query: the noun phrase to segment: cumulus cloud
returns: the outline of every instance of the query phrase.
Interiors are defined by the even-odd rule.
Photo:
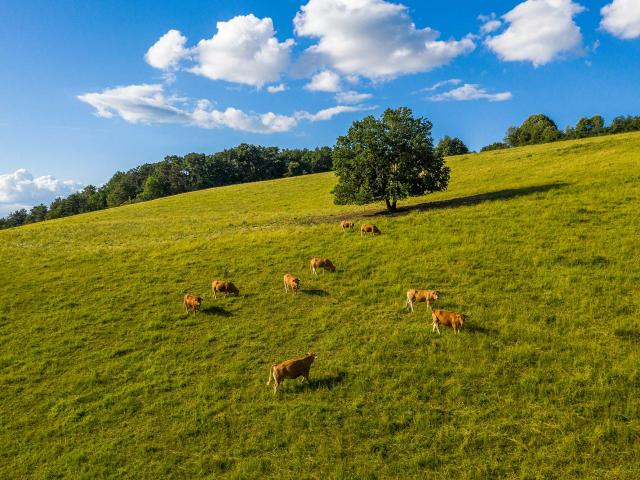
[[[290,51],[294,44],[293,39],[278,42],[271,18],[258,18],[252,14],[244,16],[237,16],[227,21],[216,22],[217,32],[210,39],[202,39],[193,47],[186,48],[187,39],[180,31],[173,29],[164,34],[145,54],[145,59],[151,66],[166,71],[174,71],[180,68],[213,80],[221,80],[255,86],[260,88],[266,83],[277,81],[290,62]],[[188,66],[179,66],[185,58],[194,61]]]
[[[267,91],[272,94],[282,92],[288,89],[284,83],[281,83],[277,85],[272,85],[267,87]]]
[[[210,39],[202,40],[192,49],[192,53],[197,63],[190,71],[214,80],[223,80],[260,87],[265,83],[277,81],[281,73],[288,67],[290,59],[290,51],[295,42],[291,38],[281,43],[277,40],[271,17],[260,19],[252,14],[244,16],[237,16],[228,21],[217,23],[217,33]]]
[[[476,84],[465,84],[457,88],[429,97],[428,100],[435,101],[462,101],[479,100],[483,99],[493,102],[497,102],[509,100],[512,98],[512,92],[490,93],[485,89]]]
[[[360,103],[373,97],[373,95],[369,93],[361,93],[351,90],[339,92],[335,95],[335,98],[338,103],[355,104]]]
[[[308,90],[313,91],[332,92],[336,92],[340,90],[340,76],[333,72],[329,70],[325,70],[313,76],[310,82],[304,87]]]
[[[580,29],[573,20],[574,16],[585,10],[582,6],[571,0],[526,0],[518,5],[501,18],[510,25],[504,32],[486,39],[484,43],[504,61],[531,61],[536,67],[549,63],[564,54],[580,51],[582,46],[582,35]]]
[[[640,37],[640,2],[637,0],[614,0],[613,2],[603,7],[601,11],[602,16],[601,27],[608,32],[621,39],[634,39]]]
[[[133,85],[108,89],[101,92],[89,93],[78,96],[80,100],[94,107],[98,116],[108,118],[116,115],[130,123],[157,124],[180,124],[210,129],[217,128],[228,128],[247,132],[268,134],[288,131],[297,126],[300,120],[316,121],[327,120],[340,113],[362,111],[373,107],[359,106],[338,106],[323,110],[313,114],[305,111],[297,112],[293,115],[283,115],[270,112],[261,114],[252,112],[248,113],[236,108],[231,107],[221,110],[215,109],[209,100],[198,100],[192,108],[187,107],[194,101],[180,97],[165,94],[163,85],[157,83],[151,85]]]
[[[153,67],[158,69],[165,70],[175,69],[181,60],[189,55],[189,51],[185,46],[188,38],[184,36],[177,30],[172,29],[165,34],[153,45],[149,48],[144,57],[146,62]]]
[[[66,196],[79,190],[83,186],[79,183],[71,180],[61,181],[49,175],[37,177],[35,177],[25,169],[19,169],[14,172],[6,174],[0,174],[0,216],[4,216],[12,211],[24,208],[28,208],[40,203],[49,203],[58,196]]]
[[[448,63],[457,56],[470,52],[476,47],[473,40],[468,37],[461,40],[438,40],[440,33],[430,28],[417,29],[407,12],[406,6],[381,0],[310,0],[307,4],[302,6],[294,20],[295,30],[298,36],[317,38],[319,42],[307,49],[305,63],[315,65],[325,65],[344,75],[361,76],[373,79],[389,79],[405,74],[428,71]]]

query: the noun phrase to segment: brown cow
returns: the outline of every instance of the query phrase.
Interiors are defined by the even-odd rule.
[[[187,314],[190,309],[193,310],[194,316],[200,308],[202,302],[202,298],[188,293],[184,295],[183,305]]]
[[[290,274],[285,274],[284,277],[284,284],[285,292],[288,292],[289,287],[296,294],[300,286],[300,279]]]
[[[316,353],[307,352],[304,357],[296,359],[287,360],[271,366],[267,385],[270,385],[273,379],[274,385],[274,394],[276,393],[278,388],[286,378],[295,379],[301,376],[308,382],[310,369],[312,364],[317,357]]]
[[[406,294],[407,302],[407,309],[414,313],[413,303],[426,302],[428,306],[431,307],[431,302],[438,299],[438,292],[433,290],[429,290],[409,289]]]
[[[365,233],[370,233],[374,235],[378,235],[381,234],[381,233],[377,226],[376,226],[372,224],[363,224],[361,227],[361,236],[364,236]]]
[[[235,285],[231,282],[214,280],[212,283],[212,287],[213,297],[215,300],[217,297],[216,293],[223,293],[225,297],[229,294],[232,294],[239,297],[239,291]]]
[[[438,309],[434,309],[436,310],[432,310],[432,317],[433,321],[432,326],[432,332],[437,330],[438,334],[440,334],[438,326],[441,325],[447,326],[451,326],[455,333],[459,333],[459,329],[463,326],[466,316],[463,314],[456,312]]]
[[[312,258],[310,261],[310,269],[313,274],[317,275],[317,269],[322,268],[324,274],[324,269],[335,273],[336,269],[332,262],[328,259],[320,258]]]
[[[354,221],[344,220],[340,222],[340,225],[343,231],[344,230],[353,229],[354,227]]]

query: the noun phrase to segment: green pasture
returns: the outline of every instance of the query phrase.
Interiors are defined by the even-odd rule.
[[[0,232],[0,479],[108,478],[121,479],[197,478],[358,479],[394,478],[465,479],[640,479],[640,134],[626,134],[449,158],[452,173],[449,191],[403,201],[404,210],[390,217],[381,205],[335,207],[330,191],[336,180],[331,173],[211,189]],[[429,309],[420,303],[412,315],[403,306],[407,288],[439,289],[438,307],[463,311],[469,318],[459,336],[442,327],[442,335],[431,334]],[[266,385],[270,364],[310,351],[318,353],[309,384],[288,380],[276,397]],[[342,232],[337,223],[346,218],[378,224],[383,235],[361,239],[358,231]],[[213,300],[209,286],[213,279],[234,281],[241,297]],[[338,272],[312,276],[307,262],[313,256],[329,257]],[[204,295],[203,309],[196,317],[181,310],[184,292]],[[300,294],[284,294],[282,277],[289,272],[303,279]]]

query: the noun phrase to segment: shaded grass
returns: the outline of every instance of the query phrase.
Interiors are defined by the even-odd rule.
[[[640,467],[639,341],[640,227],[640,135],[630,134],[451,158],[452,178],[450,191],[407,201],[402,214],[374,217],[383,235],[361,239],[358,232],[340,232],[338,218],[361,218],[383,207],[336,207],[329,193],[336,179],[327,174],[219,188],[0,232],[0,442],[0,477],[5,478],[270,478],[636,478]],[[420,304],[412,315],[404,307],[404,292],[409,288],[438,288],[443,294],[437,306],[464,311],[470,317],[460,335],[431,333],[428,310]],[[276,398],[265,385],[270,364],[311,350],[320,354],[308,384],[289,381]],[[211,299],[210,283],[213,278],[233,280],[241,297]],[[339,271],[312,276],[307,263],[312,256],[330,257]],[[184,314],[181,303],[185,291],[204,296],[203,310],[196,316]],[[289,271],[302,277],[302,292],[285,296],[281,276]]]

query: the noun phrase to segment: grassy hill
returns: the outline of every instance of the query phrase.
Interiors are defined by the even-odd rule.
[[[383,206],[337,207],[331,201],[332,173],[207,190],[0,232],[0,478],[448,478],[589,478],[612,479],[637,478],[640,464],[640,134],[628,134],[450,158],[452,176],[449,191],[405,202],[410,208],[393,216],[382,215]],[[467,313],[471,317],[460,335],[431,333],[430,316],[423,303],[410,315],[404,308],[404,293],[409,288],[437,288],[443,293],[438,305]],[[289,380],[275,398],[266,383],[270,364],[313,350],[319,354],[308,385]],[[343,217],[376,222],[384,234],[373,239],[339,231],[338,223]],[[240,298],[211,299],[211,279],[232,279],[241,290]],[[201,314],[194,318],[182,313],[181,298],[186,291],[206,295]],[[312,255],[332,258],[339,272],[311,277],[307,263]],[[285,296],[281,282],[285,272],[300,274],[303,292]]]

